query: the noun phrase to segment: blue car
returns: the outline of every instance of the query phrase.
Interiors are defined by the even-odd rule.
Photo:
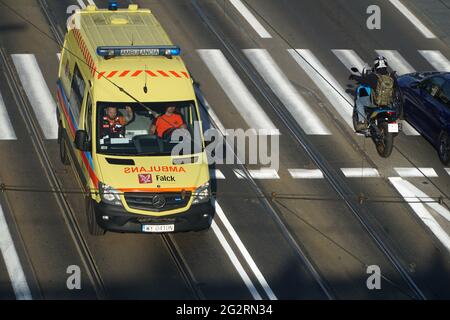
[[[400,115],[428,140],[430,141],[437,150],[441,161],[444,165],[448,165],[450,161],[450,72],[420,72],[402,75],[397,78],[400,90],[402,102],[402,110],[400,110]]]

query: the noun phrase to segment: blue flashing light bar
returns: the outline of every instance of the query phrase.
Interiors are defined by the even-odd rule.
[[[115,1],[109,1],[108,8],[108,9],[112,11],[116,11],[118,8],[118,3]]]
[[[98,46],[97,49],[97,54],[104,57],[125,56],[165,56],[169,57],[174,56],[179,56],[181,52],[180,48],[176,46]]]

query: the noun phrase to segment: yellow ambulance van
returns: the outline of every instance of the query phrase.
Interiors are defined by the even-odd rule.
[[[174,45],[150,10],[131,5],[124,9],[100,9],[91,5],[76,12],[66,34],[61,54],[57,86],[57,116],[59,124],[58,138],[61,161],[67,165],[72,164],[86,193],[86,210],[89,232],[93,235],[102,235],[106,231],[151,233],[193,231],[209,228],[214,214],[211,196],[210,179],[198,103],[194,91],[193,82],[180,56],[180,48]],[[190,153],[173,154],[177,144],[172,135],[180,129],[187,138],[196,136],[201,138]]]

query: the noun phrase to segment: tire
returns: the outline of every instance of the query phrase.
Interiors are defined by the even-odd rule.
[[[96,217],[94,205],[93,200],[88,197],[86,197],[86,211],[88,227],[89,233],[93,236],[101,236],[105,234],[105,230],[100,226],[98,225]]]
[[[357,114],[355,109],[355,107],[352,115],[353,125],[355,132],[358,132],[359,131],[358,128]]]
[[[61,123],[59,123],[58,130],[58,137],[59,151],[60,159],[63,165],[68,165],[71,163],[70,162],[67,151],[67,146],[65,137],[63,133],[64,128],[62,127]]]
[[[386,158],[390,156],[392,152],[393,148],[393,142],[394,136],[393,134],[388,132],[388,123],[386,122],[381,123],[383,124],[379,124],[380,136],[377,142],[376,143],[376,148],[378,153],[381,157]]]
[[[356,109],[354,109],[352,117],[353,123],[353,125],[355,132],[359,133],[367,129],[367,127],[366,123],[362,123],[358,122],[358,115]]]
[[[396,106],[396,108],[397,114],[399,119],[404,120],[404,113],[403,102],[403,98],[401,92],[398,90],[396,90],[394,94],[395,95],[394,100],[395,100],[394,102]]]
[[[445,132],[441,132],[438,143],[438,151],[439,157],[441,161],[444,165],[448,165],[450,162],[450,139],[449,135]]]

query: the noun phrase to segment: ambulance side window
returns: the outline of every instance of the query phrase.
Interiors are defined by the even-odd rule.
[[[86,104],[86,109],[84,122],[85,124],[85,129],[88,134],[89,138],[92,138],[92,103],[91,98],[89,92],[87,93]]]
[[[78,125],[83,98],[85,90],[85,83],[79,70],[77,64],[75,64],[71,86],[71,90],[69,99],[70,103],[70,107],[74,120]]]

